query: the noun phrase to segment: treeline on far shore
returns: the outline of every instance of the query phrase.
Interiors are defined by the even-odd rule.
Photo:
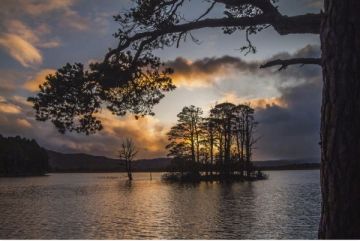
[[[125,170],[122,164],[122,160],[84,154],[79,153],[75,154],[67,154],[46,150],[38,145],[35,140],[31,140],[17,136],[18,137],[4,137],[0,135],[0,176],[21,176],[42,175],[48,172],[59,173],[75,173],[124,172]],[[186,165],[179,163],[179,160],[174,160],[174,158],[156,158],[150,159],[135,160],[133,164],[133,172],[176,172],[187,171]],[[309,160],[297,160],[297,164],[291,161],[270,161],[252,162],[253,170],[259,170],[263,171],[272,170],[294,170],[319,169],[320,163],[308,163]],[[200,172],[210,172],[211,165],[204,163],[198,163],[196,169]],[[215,165],[213,171],[219,170],[221,166],[216,167]]]
[[[49,170],[48,157],[46,150],[43,148],[41,148],[35,140],[31,140],[17,136],[15,137],[4,137],[0,134],[0,176],[22,176],[43,175]]]

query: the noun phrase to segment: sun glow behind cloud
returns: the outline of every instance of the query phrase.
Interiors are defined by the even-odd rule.
[[[151,116],[147,116],[143,118],[136,120],[133,116],[117,117],[111,114],[111,111],[105,110],[100,113],[97,116],[103,124],[104,128],[103,132],[107,135],[122,139],[126,137],[130,137],[133,138],[138,147],[140,152],[155,153],[159,154],[164,155],[164,148],[166,144],[166,134],[170,127],[163,123],[162,123],[155,117]]]
[[[280,97],[260,98],[251,99],[239,97],[235,92],[228,92],[223,95],[223,97],[218,100],[219,103],[226,102],[230,102],[236,104],[242,104],[246,103],[250,105],[251,107],[256,109],[261,108],[263,109],[269,107],[274,106],[278,106],[283,108],[287,108],[287,103]]]

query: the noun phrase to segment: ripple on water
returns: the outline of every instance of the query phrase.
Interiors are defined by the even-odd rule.
[[[88,174],[52,174],[46,177],[16,178],[0,178],[0,239],[165,239],[217,239],[221,238],[236,239],[315,239],[317,235],[317,227],[319,219],[320,201],[319,170],[311,171],[269,171],[269,180],[247,183],[222,184],[218,183],[203,183],[196,185],[167,184],[160,181],[160,174],[153,174],[150,182],[148,173],[135,173],[133,183],[127,182],[123,174],[106,173]]]

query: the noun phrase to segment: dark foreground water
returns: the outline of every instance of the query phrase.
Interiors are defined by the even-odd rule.
[[[218,183],[203,183],[196,185],[169,184],[161,182],[159,174],[153,174],[150,181],[148,173],[139,173],[134,176],[135,180],[130,184],[125,180],[125,174],[114,173],[80,174],[54,174],[44,177],[14,178],[0,178],[0,239],[153,239],[171,239],[175,238],[198,239],[309,239],[315,239],[319,220],[320,204],[319,171],[314,170],[306,171],[276,171],[266,172],[271,176],[268,180],[249,183],[222,184]]]

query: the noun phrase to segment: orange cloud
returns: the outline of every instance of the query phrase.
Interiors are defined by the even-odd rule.
[[[24,40],[29,42],[31,43],[35,43],[39,41],[39,38],[36,33],[27,26],[25,24],[18,20],[9,20],[11,21],[7,21],[6,26],[10,33],[16,35]]]
[[[28,101],[27,102],[27,98],[22,96],[14,95],[16,96],[12,96],[11,99],[13,102],[21,106],[23,106],[32,107],[32,103]],[[0,101],[1,103],[1,98]]]
[[[38,64],[42,62],[42,56],[38,48],[52,48],[60,46],[60,41],[56,39],[44,40],[43,41],[42,36],[50,33],[49,25],[45,24],[41,24],[35,28],[31,28],[19,20],[13,19],[4,22],[4,26],[6,29],[5,33],[0,35],[0,46],[7,50],[10,56],[17,60],[19,62],[25,67],[28,67],[33,64]]]
[[[6,101],[2,96],[0,99],[0,112],[8,114],[17,114],[21,112],[21,108],[19,106],[6,102]]]
[[[25,83],[24,83],[23,87],[28,90],[32,92],[35,92],[39,90],[39,85],[45,82],[46,80],[46,76],[50,75],[48,74],[53,74],[57,71],[54,69],[44,69],[39,72],[38,72],[34,78],[30,80]]]
[[[28,128],[32,127],[31,123],[25,119],[21,118],[17,118],[19,119],[16,119],[16,124],[20,126],[21,127]]]
[[[1,36],[0,37],[0,46],[4,48],[9,54],[11,56],[15,59],[21,64],[25,67],[28,67],[33,64],[39,64],[41,63],[43,59],[41,54],[40,51],[27,41],[19,36],[12,34],[5,34]]]
[[[280,97],[259,98],[250,99],[248,98],[243,98],[239,97],[233,92],[228,92],[223,95],[223,97],[217,102],[230,102],[236,104],[241,104],[246,103],[250,104],[251,107],[256,108],[265,108],[269,106],[274,106],[287,107],[287,103]]]
[[[53,0],[49,1],[45,1],[47,2],[39,1],[24,1],[22,5],[26,12],[32,15],[41,15],[45,12],[51,12],[57,10],[61,10],[68,9],[75,2],[72,0]]]
[[[22,2],[22,6],[25,12],[33,16],[37,16],[42,15],[45,13],[51,13],[56,11],[62,13],[61,23],[68,27],[78,30],[83,31],[89,29],[89,25],[87,20],[82,17],[75,11],[71,7],[77,2],[73,0],[51,0],[49,1],[30,1]]]

